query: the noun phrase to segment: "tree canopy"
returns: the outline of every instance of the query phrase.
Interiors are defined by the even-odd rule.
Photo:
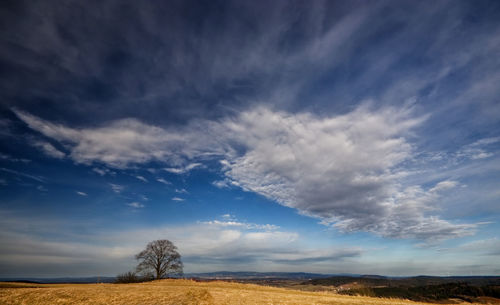
[[[164,278],[170,275],[181,275],[183,272],[183,264],[181,260],[181,255],[178,253],[177,248],[171,241],[165,239],[163,240],[156,240],[147,244],[146,248],[134,257],[141,262],[137,265],[137,271],[146,275],[151,275],[158,279]]]

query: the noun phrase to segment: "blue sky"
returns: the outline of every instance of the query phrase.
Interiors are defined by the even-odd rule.
[[[44,1],[6,1],[0,9],[0,271],[2,277],[115,275],[135,267],[134,257],[150,240],[168,238],[178,246],[187,272],[230,271],[290,271],[400,275],[459,275],[500,274],[500,155],[500,3],[496,1],[226,1],[69,1],[56,4]]]

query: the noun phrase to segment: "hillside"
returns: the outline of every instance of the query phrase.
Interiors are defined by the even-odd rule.
[[[359,295],[377,297],[410,299],[416,301],[443,303],[453,302],[453,300],[459,300],[471,302],[476,301],[482,301],[487,299],[491,302],[500,303],[500,277],[490,276],[450,277],[438,277],[424,276],[401,278],[391,278],[379,276],[366,276],[356,277],[337,276],[319,279],[313,279],[302,283],[305,284],[323,287],[336,287],[338,293],[349,295]]]
[[[348,304],[394,305],[399,304],[426,304],[402,300],[340,295],[327,292],[309,292],[254,285],[216,281],[212,282],[198,282],[187,280],[162,280],[147,283],[135,284],[41,284],[19,283],[0,283],[0,304],[126,304],[163,304],[167,305],[216,304]]]
[[[388,277],[376,275],[364,275],[362,276],[333,276],[313,279],[307,282],[313,285],[328,285],[339,286],[354,283],[359,285],[372,287],[379,286],[389,287],[412,286],[419,286],[436,285],[452,283],[464,283],[475,286],[494,285],[500,285],[500,276],[454,276],[450,277],[428,276],[402,277]]]

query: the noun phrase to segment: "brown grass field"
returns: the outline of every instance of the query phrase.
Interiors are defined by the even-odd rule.
[[[207,282],[197,282],[189,280],[162,280],[145,283],[133,284],[34,284],[12,283],[0,283],[0,304],[6,305],[11,304],[116,304],[124,305],[129,304],[151,305],[156,304],[182,305],[199,304],[317,304],[371,304],[376,305],[395,304],[426,304],[397,299],[388,299],[339,295],[331,292],[311,292],[264,286],[219,281]]]

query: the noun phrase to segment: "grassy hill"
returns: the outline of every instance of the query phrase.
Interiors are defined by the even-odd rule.
[[[134,284],[44,284],[22,283],[0,283],[0,304],[102,304],[141,304],[146,305],[150,304],[181,305],[204,304],[208,305],[215,304],[324,304],[365,304],[369,305],[424,304],[404,300],[342,295],[326,292],[310,292],[255,285],[217,281],[209,282],[199,282],[188,280],[161,280],[146,283]]]

